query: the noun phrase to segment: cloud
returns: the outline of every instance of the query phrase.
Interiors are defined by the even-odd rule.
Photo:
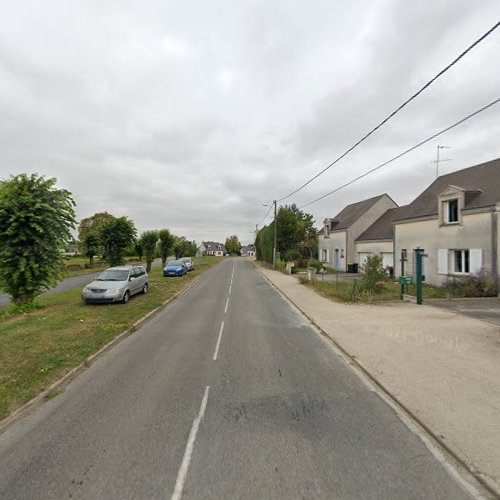
[[[485,0],[480,7],[466,0],[424,1],[410,4],[393,0],[355,0],[346,4],[317,0],[306,3],[281,0],[270,2],[168,2],[149,0],[139,4],[123,0],[111,2],[47,0],[21,0],[4,5],[0,22],[0,178],[29,170],[57,177],[60,184],[75,193],[79,218],[103,210],[132,218],[140,230],[167,227],[190,238],[220,240],[236,232],[245,243],[251,241],[255,225],[267,211],[261,204],[289,193],[329,163],[391,111],[499,18],[500,7],[495,0]],[[396,154],[496,97],[500,83],[500,70],[495,57],[500,47],[500,32],[491,36],[437,83],[352,154],[287,202],[305,203]],[[344,205],[385,191],[405,204],[436,175],[432,163],[436,144],[431,144],[330,198],[309,207],[318,222],[340,210]],[[453,158],[442,169],[457,169],[500,156],[498,107],[442,138]]]

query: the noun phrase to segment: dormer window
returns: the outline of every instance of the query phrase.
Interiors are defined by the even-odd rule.
[[[447,221],[445,222],[452,223],[458,222],[458,201],[459,200],[455,199],[454,200],[450,200],[446,202],[447,206],[447,211],[446,209],[447,217]]]
[[[442,224],[460,224],[460,203],[458,198],[452,198],[442,202],[441,217]]]

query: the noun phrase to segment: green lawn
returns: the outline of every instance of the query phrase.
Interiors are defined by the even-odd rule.
[[[77,256],[75,257],[66,257],[64,258],[66,269],[66,277],[70,277],[80,275],[91,274],[93,273],[98,274],[102,270],[110,266],[109,265],[108,262],[102,259],[96,257],[92,268],[86,268],[85,266],[88,262],[88,258],[81,256]],[[136,256],[127,256],[125,258],[126,262],[130,264],[135,263],[140,261]]]
[[[196,269],[183,277],[163,278],[161,268],[153,268],[150,277],[148,295],[135,295],[128,304],[84,305],[80,298],[80,288],[40,298],[38,302],[41,308],[28,313],[12,316],[0,315],[0,411],[0,419],[4,418],[21,405],[35,396],[64,374],[78,365],[121,332],[129,328],[140,318],[160,305],[207,269],[224,259],[215,257],[204,257],[195,260]]]
[[[353,293],[354,282],[329,282],[317,281],[313,283],[306,282],[307,286],[313,288],[322,295],[333,300],[337,300],[345,302],[353,301],[368,302],[373,302],[392,301],[400,299],[400,284],[392,282],[386,283],[385,289],[380,294],[373,294],[361,293],[357,290]],[[440,298],[448,298],[448,292],[442,288],[428,285],[423,285],[423,299]],[[407,295],[416,296],[416,285],[413,284],[408,286]]]

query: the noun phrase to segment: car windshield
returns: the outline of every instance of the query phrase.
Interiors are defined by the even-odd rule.
[[[129,275],[129,271],[125,270],[107,270],[103,272],[97,277],[97,281],[125,281],[127,280]]]
[[[180,260],[184,262],[190,262],[191,260],[191,258],[189,257],[185,258],[181,258]]]
[[[175,261],[171,261],[166,265],[171,266],[182,266],[183,263],[179,260],[173,260]]]

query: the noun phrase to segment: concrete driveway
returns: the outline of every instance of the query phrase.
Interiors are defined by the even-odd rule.
[[[473,298],[451,299],[439,299],[427,300],[425,304],[436,306],[474,318],[483,320],[500,326],[500,298],[498,297],[486,298]]]

